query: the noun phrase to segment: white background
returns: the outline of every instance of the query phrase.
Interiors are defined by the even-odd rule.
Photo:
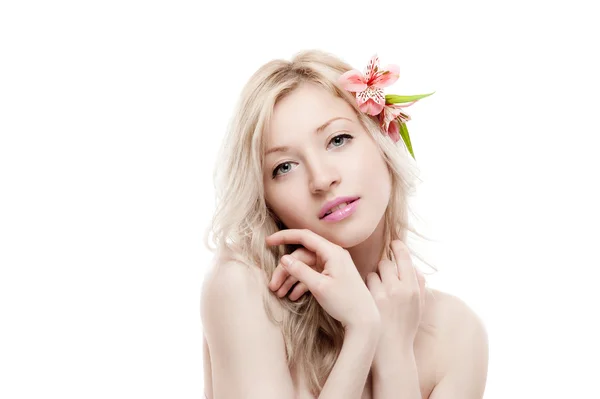
[[[253,71],[272,58],[288,58],[303,49],[317,48],[334,53],[362,71],[372,53],[378,53],[383,64],[398,63],[401,77],[386,93],[407,94],[437,92],[407,109],[413,120],[408,124],[422,181],[413,202],[422,232],[436,241],[418,243],[420,252],[440,270],[429,279],[430,286],[459,296],[484,320],[490,339],[490,364],[485,398],[568,398],[597,396],[598,355],[598,221],[598,90],[598,22],[589,2],[474,1],[418,2],[274,2],[122,1],[4,1],[0,10],[0,398],[200,398],[203,390],[200,286],[211,256],[200,243],[213,208],[212,174],[216,153],[237,95]]]

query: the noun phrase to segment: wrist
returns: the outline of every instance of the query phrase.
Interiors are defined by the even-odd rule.
[[[414,363],[416,361],[414,351],[413,344],[405,341],[391,340],[385,340],[381,339],[378,341],[378,345],[373,362],[373,368],[376,373],[381,369],[388,370],[410,363]]]
[[[355,323],[345,326],[345,331],[346,337],[351,336],[359,336],[363,339],[367,339],[372,342],[376,344],[378,343],[381,335],[381,323],[377,320],[364,320],[359,323]]]

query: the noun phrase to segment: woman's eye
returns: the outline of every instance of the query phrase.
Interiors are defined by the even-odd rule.
[[[291,164],[295,162],[284,162],[275,167],[273,171],[272,176],[273,180],[279,176],[286,174],[292,170]],[[349,134],[341,134],[336,136],[331,139],[330,143],[335,143],[333,147],[341,147],[345,142],[353,139],[353,136]],[[280,171],[283,173],[278,173]]]
[[[278,171],[281,170],[285,173],[281,173],[284,174],[285,174],[291,170],[291,163],[293,162],[286,162],[279,164],[273,171],[272,177],[275,178],[278,176]]]
[[[344,138],[349,139],[346,141],[353,139],[353,136],[349,134],[341,134],[336,136],[331,139],[330,143],[338,142],[340,145],[335,145],[335,147],[340,147],[343,142],[344,144]]]

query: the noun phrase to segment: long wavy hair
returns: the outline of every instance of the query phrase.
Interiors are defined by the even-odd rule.
[[[391,175],[392,187],[390,202],[384,214],[385,234],[384,250],[388,259],[394,259],[390,246],[393,240],[399,239],[406,243],[407,230],[424,239],[408,222],[409,210],[407,198],[414,192],[417,170],[401,140],[396,144],[383,134],[377,121],[358,109],[354,95],[338,86],[336,80],[343,73],[354,68],[337,57],[319,50],[306,50],[296,54],[291,61],[275,59],[260,67],[251,77],[243,89],[223,142],[213,176],[215,185],[216,207],[212,221],[204,237],[204,245],[218,257],[223,254],[248,266],[262,269],[266,288],[282,255],[294,251],[294,246],[265,246],[265,237],[285,227],[266,205],[262,175],[266,130],[270,124],[275,104],[303,83],[313,83],[344,100],[354,109],[358,120],[375,141]],[[295,302],[286,297],[280,298],[265,288],[262,302],[270,319],[282,328],[287,355],[287,364],[290,369],[297,368],[306,376],[310,391],[315,395],[319,394],[339,355],[344,338],[344,329],[340,322],[330,316],[308,292]],[[276,320],[269,305],[272,300],[278,300],[284,311],[282,320]],[[419,328],[430,333],[435,333],[433,326],[421,324]],[[412,254],[435,270],[437,270],[411,249]]]

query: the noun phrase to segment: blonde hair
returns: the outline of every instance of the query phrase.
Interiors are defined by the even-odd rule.
[[[399,239],[406,243],[406,232],[410,231],[420,237],[425,238],[409,225],[407,197],[414,192],[417,177],[410,156],[400,140],[397,145],[382,133],[377,121],[358,110],[354,95],[338,87],[336,80],[343,73],[354,68],[334,56],[319,50],[307,50],[296,54],[291,61],[277,59],[269,62],[258,69],[245,85],[224,139],[214,176],[217,207],[205,236],[205,245],[211,252],[221,254],[226,253],[244,264],[262,269],[266,285],[270,280],[281,256],[294,250],[291,246],[269,247],[265,246],[265,238],[283,227],[265,202],[262,172],[266,130],[270,123],[276,103],[303,83],[313,83],[344,100],[353,107],[360,123],[373,137],[392,177],[392,189],[390,201],[385,213],[385,237],[384,250],[388,259],[394,259],[390,246],[392,240]],[[309,390],[317,396],[334,365],[342,347],[344,332],[342,325],[328,314],[308,292],[295,302],[286,297],[280,298],[266,289],[263,301],[268,315],[273,322],[281,325],[286,346],[288,367],[298,367],[308,379]],[[282,322],[274,319],[269,303],[274,297],[284,309]],[[209,235],[212,231],[214,248],[209,245]]]

